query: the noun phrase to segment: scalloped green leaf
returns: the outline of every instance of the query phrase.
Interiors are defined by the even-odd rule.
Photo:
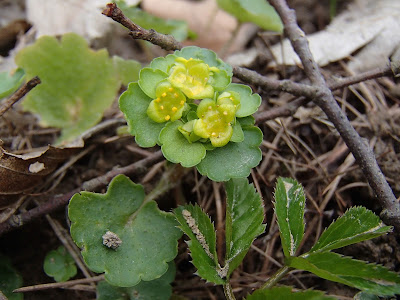
[[[199,172],[203,175],[214,181],[227,181],[232,178],[241,178],[249,176],[251,169],[257,166],[261,160],[262,154],[259,145],[261,144],[263,136],[261,130],[257,127],[252,126],[250,127],[243,127],[244,139],[242,143],[236,143],[230,142],[223,147],[217,148],[211,151],[208,151],[206,157],[196,166]]]
[[[126,60],[118,56],[113,56],[113,61],[115,70],[116,70],[121,81],[123,85],[127,86],[130,82],[134,82],[138,80],[139,78],[139,73],[141,69],[141,65],[138,61],[134,60]]]
[[[232,136],[230,140],[232,142],[238,143],[243,142],[244,138],[244,135],[240,122],[237,122],[237,120],[233,126],[233,132]]]
[[[191,253],[193,265],[198,269],[197,274],[204,279],[215,284],[225,284],[225,279],[220,275],[221,270],[218,261],[216,251],[216,236],[213,224],[207,214],[203,212],[201,208],[197,205],[188,205],[177,207],[174,211],[177,220],[180,224],[179,228],[191,239],[187,242]]]
[[[143,281],[136,285],[132,287],[123,288],[111,285],[105,281],[102,281],[97,284],[97,300],[164,300],[168,300],[172,294],[172,290],[171,283],[174,279],[176,270],[174,262],[170,262],[167,272],[159,278],[148,282]]]
[[[246,116],[248,117],[241,118],[237,118],[237,121],[239,121],[242,127],[248,126],[252,126],[255,125],[255,118],[252,116]]]
[[[152,99],[156,99],[156,89],[158,84],[162,81],[168,78],[168,74],[158,69],[147,68],[143,68],[140,72],[139,77],[140,78],[138,82],[140,87],[145,94]]]
[[[165,158],[169,161],[175,163],[180,163],[184,167],[192,167],[200,163],[200,162],[206,155],[206,150],[203,144],[198,142],[190,143],[178,129],[181,126],[183,126],[183,122],[178,120],[174,122],[169,122],[161,131],[159,139],[161,144],[162,144],[161,149]]]
[[[68,141],[75,138],[101,120],[103,113],[113,102],[120,85],[113,63],[105,49],[97,51],[90,50],[83,37],[73,33],[69,33],[62,36],[60,41],[54,37],[46,36],[40,37],[34,44],[23,49],[17,54],[15,60],[17,64],[25,70],[28,78],[39,76],[42,82],[26,96],[22,104],[24,109],[40,115],[42,125],[57,127],[62,129],[60,141]]]
[[[53,277],[55,281],[60,282],[66,281],[73,277],[77,274],[77,268],[74,260],[68,252],[64,246],[61,246],[55,250],[50,251],[46,256],[44,260],[44,266],[43,264],[44,271],[49,277]]]
[[[229,77],[232,77],[233,73],[232,72],[232,67],[217,57],[216,53],[211,50],[194,46],[188,46],[174,52],[175,55],[187,59],[193,58],[202,60],[211,67],[216,67],[220,69],[224,70]]]
[[[335,297],[328,296],[323,293],[325,292],[314,290],[308,290],[296,292],[292,292],[292,287],[282,286],[280,287],[274,287],[270,289],[257,290],[246,298],[248,300],[274,300],[278,299],[293,300],[335,300]]]
[[[261,98],[259,94],[253,94],[252,90],[249,86],[241,84],[231,83],[226,89],[226,91],[232,91],[236,92],[240,94],[240,107],[238,111],[236,112],[236,116],[240,118],[249,116],[256,112],[261,104]]]
[[[283,25],[278,15],[275,10],[267,1],[261,0],[254,0],[250,1],[246,0],[217,0],[218,5],[219,7],[235,17],[241,22],[251,22],[266,30],[270,30],[278,32],[283,32]]]
[[[149,67],[155,70],[157,69],[165,73],[168,73],[171,67],[171,66],[175,64],[175,60],[177,57],[177,56],[173,54],[170,54],[164,57],[158,57],[152,60]]]
[[[8,300],[23,300],[23,293],[13,293],[13,289],[14,290],[21,287],[23,283],[22,277],[12,265],[10,259],[0,254],[0,291],[6,296]]]
[[[226,219],[225,227],[226,245],[225,263],[229,265],[227,277],[239,266],[255,238],[265,231],[265,224],[262,224],[264,218],[263,203],[260,196],[246,178],[239,178],[237,179],[232,179],[225,184],[227,196]]]
[[[82,250],[82,255],[88,267],[93,271],[98,273],[105,272],[105,279],[114,286],[129,287],[138,284],[141,280],[148,281],[161,277],[168,269],[168,262],[172,261],[177,254],[177,240],[182,236],[180,230],[176,228],[177,223],[173,215],[159,210],[155,201],[145,197],[143,187],[132,182],[125,175],[118,175],[111,181],[106,194],[99,194],[87,192],[83,192],[76,194],[71,198],[68,210],[69,217],[71,221],[71,235],[75,242]]]
[[[214,88],[217,91],[222,91],[228,87],[228,86],[231,82],[232,77],[224,70],[220,70],[218,71],[213,71],[213,75],[212,80],[210,83]]]
[[[189,30],[188,24],[184,21],[180,20],[167,19],[163,19],[156,16],[150,14],[142,10],[136,6],[130,6],[126,5],[125,1],[116,1],[118,6],[124,13],[128,18],[132,20],[138,25],[144,28],[148,29],[152,29],[160,33],[167,34],[174,36],[178,41],[182,41],[188,38],[194,38],[195,34]]]
[[[159,135],[161,130],[165,125],[164,123],[157,123],[150,119],[147,114],[147,109],[152,99],[145,95],[137,83],[130,83],[127,90],[120,96],[119,103],[120,108],[126,118],[129,128],[129,133],[133,135],[137,144],[142,147],[150,147],[155,146],[158,142]]]
[[[4,72],[0,73],[0,99],[8,96],[15,92],[22,83],[24,79],[25,72],[22,68],[17,68],[16,70],[9,72]]]
[[[274,203],[276,216],[279,227],[283,250],[286,257],[294,256],[297,249],[304,235],[304,220],[305,198],[303,187],[296,180],[289,178],[278,178],[275,190],[275,196],[274,194],[275,201]]]
[[[318,252],[327,251],[343,247],[352,244],[371,239],[392,231],[392,226],[387,226],[381,221],[379,217],[369,210],[364,207],[358,206],[360,207],[353,207],[349,209],[326,229],[320,237],[316,244],[312,248],[309,252]]]
[[[369,293],[382,296],[391,296],[400,293],[400,275],[390,271],[386,268],[376,264],[369,264],[363,261],[357,260],[334,253],[330,252],[323,252],[321,253],[312,253],[303,257],[291,257],[287,258],[287,265],[294,268],[311,272],[322,278],[348,285]]]

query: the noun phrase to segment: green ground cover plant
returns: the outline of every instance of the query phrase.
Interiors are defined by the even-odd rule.
[[[143,186],[132,182],[130,178],[121,174],[112,179],[105,193],[82,191],[71,197],[68,206],[71,238],[80,249],[85,264],[92,272],[104,274],[104,279],[97,284],[97,299],[170,299],[176,270],[174,260],[178,253],[179,241],[184,235],[197,275],[208,282],[222,286],[227,300],[236,299],[230,281],[235,271],[242,263],[252,244],[266,229],[263,199],[248,178],[253,168],[258,166],[262,158],[260,146],[264,137],[253,116],[261,106],[261,97],[248,86],[232,82],[233,69],[211,50],[193,46],[185,47],[163,57],[157,57],[145,68],[135,61],[126,61],[118,57],[110,58],[105,50],[93,51],[82,38],[75,34],[67,34],[58,39],[44,36],[17,54],[16,61],[19,67],[14,74],[0,74],[0,97],[5,97],[14,91],[24,78],[39,75],[43,83],[28,95],[23,104],[24,109],[40,115],[42,124],[62,128],[58,143],[71,141],[96,124],[113,101],[122,83],[127,88],[119,97],[119,107],[125,118],[131,138],[142,148],[159,147],[163,156],[168,162],[164,176],[151,192],[146,194]],[[385,225],[376,214],[362,206],[351,207],[327,227],[309,251],[299,252],[299,246],[304,242],[306,198],[302,185],[296,179],[279,177],[276,183],[274,197],[274,216],[278,225],[285,264],[265,282],[256,282],[258,287],[245,299],[335,299],[322,291],[312,290],[301,291],[279,284],[281,279],[294,269],[310,272],[321,278],[352,287],[370,295],[390,297],[400,293],[400,275],[382,266],[342,255],[333,250],[391,233],[394,227]],[[161,210],[157,201],[160,195],[172,186],[172,174],[179,168],[185,170],[192,167],[211,181],[224,183],[226,202],[223,254],[217,252],[217,236],[213,221],[202,207],[189,201],[168,211]],[[217,1],[220,6],[237,17],[242,23],[254,19],[258,25],[282,32],[282,23],[273,8],[258,1],[250,7],[246,1]],[[47,254],[43,270],[57,281],[65,281],[75,276],[77,268],[63,246]],[[0,261],[0,276],[7,276],[7,287],[1,289],[12,299],[23,298],[9,293],[21,281],[7,260]],[[176,30],[182,28],[183,40],[188,34],[181,23],[173,23]],[[136,10],[126,8],[133,16],[140,13]],[[66,59],[62,62],[55,58],[61,56]],[[239,18],[242,8],[246,13]]]

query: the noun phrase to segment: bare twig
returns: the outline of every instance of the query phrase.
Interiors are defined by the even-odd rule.
[[[257,113],[254,116],[257,124],[280,117],[287,117],[292,116],[296,112],[299,107],[305,104],[310,100],[304,97],[300,97],[296,99],[283,106],[278,107]]]
[[[123,174],[129,175],[142,173],[152,164],[162,159],[162,155],[161,151],[154,152],[154,154],[132,164],[121,168],[114,169],[103,175],[85,182],[79,187],[67,193],[60,196],[56,196],[43,204],[19,215],[15,215],[5,222],[0,224],[0,236],[5,233],[11,230],[26,224],[46,214],[50,213],[67,204],[71,197],[76,193],[78,193],[83,190],[94,191],[107,185],[116,175]]]
[[[257,85],[262,87],[265,91],[281,91],[290,93],[297,96],[304,96],[308,98],[313,98],[317,94],[317,90],[311,86],[304,84],[297,83],[290,80],[279,80],[273,79],[263,76],[256,72],[245,68],[238,67],[234,67],[233,72],[235,76],[245,82],[250,82]]]
[[[40,79],[36,76],[27,82],[14,93],[11,97],[4,101],[2,103],[0,107],[0,116],[1,116],[25,95],[37,85],[41,83]]]
[[[147,30],[133,23],[130,19],[125,16],[115,3],[108,3],[106,9],[101,13],[111,18],[115,21],[119,23],[124,26],[130,30],[130,35],[135,39],[139,39],[146,40],[166,50],[178,50],[183,47],[173,36],[161,34],[153,30]]]
[[[358,134],[336,102],[315,61],[309,48],[308,42],[303,31],[299,27],[297,23],[295,11],[289,8],[284,0],[270,0],[270,2],[280,16],[285,27],[285,31],[288,36],[295,51],[299,56],[302,62],[306,75],[310,79],[312,86],[318,89],[318,96],[312,99],[325,113],[331,122],[333,123],[360,166],[370,185],[374,191],[383,210],[381,214],[382,219],[387,223],[400,228],[400,207],[392,191],[379,167],[372,151],[369,147]]]
[[[64,288],[72,286],[79,284],[86,283],[96,282],[104,280],[104,274],[93,277],[80,279],[72,280],[64,282],[58,282],[54,283],[42,284],[31,286],[22,287],[14,290],[13,292],[15,293],[24,292],[28,292],[42,290],[56,288]]]
[[[383,68],[378,68],[356,75],[337,79],[333,82],[329,84],[329,88],[333,91],[352,85],[369,80],[387,76],[395,76],[399,73],[398,69],[393,68],[393,64],[389,64]],[[297,110],[301,106],[307,103],[311,99],[304,97],[297,98],[294,98],[286,105],[270,109],[256,114],[255,117],[257,123],[261,123],[279,117],[283,117],[292,116]],[[275,83],[266,77],[258,74],[258,76],[254,76],[258,80],[253,82],[253,76],[236,76],[240,79],[251,84],[256,84],[261,81],[260,85],[263,89],[268,91],[275,86],[277,91],[278,90],[284,91],[280,88],[280,84],[276,82]],[[291,85],[292,90],[286,88],[286,92],[290,93],[294,95],[299,94],[301,95],[301,89],[303,85]],[[242,68],[236,71],[238,75],[244,69],[247,74],[249,70],[248,70]]]

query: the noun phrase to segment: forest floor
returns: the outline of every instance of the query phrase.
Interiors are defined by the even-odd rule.
[[[257,124],[263,132],[264,140],[261,147],[263,156],[260,166],[252,170],[250,178],[264,199],[266,231],[256,240],[240,267],[234,273],[231,283],[238,299],[245,296],[259,286],[278,269],[284,258],[272,204],[275,182],[279,176],[296,178],[304,187],[307,196],[305,241],[301,246],[300,252],[307,251],[326,227],[350,207],[361,205],[379,214],[380,208],[360,169],[337,132],[320,109],[310,102],[295,110],[292,115],[262,121]],[[399,82],[391,78],[380,78],[337,90],[334,95],[358,132],[371,143],[381,168],[396,195],[400,195],[400,160]],[[125,166],[144,158],[160,148],[140,149],[132,137],[118,136],[115,126],[102,131],[87,141],[83,151],[93,145],[86,154],[63,171],[45,191],[41,190],[32,195],[24,195],[25,200],[15,213],[19,213],[33,208],[57,195],[68,193],[86,181],[104,174],[117,166]],[[49,224],[49,218],[43,217],[5,234],[0,237],[0,252],[11,259],[13,265],[22,275],[25,286],[54,282],[42,271],[45,254],[61,245],[59,237]],[[0,120],[0,137],[7,151],[20,154],[52,144],[59,133],[57,129],[41,128],[35,117],[23,111],[17,105]],[[224,189],[222,183],[214,183],[200,175],[193,169],[183,178],[179,185],[157,200],[160,208],[169,211],[179,204],[187,202],[200,204],[215,222],[217,228],[222,228],[224,220],[218,217],[216,201],[224,207]],[[196,270],[192,264],[184,236],[179,243],[179,253],[176,259],[177,273],[173,286],[174,294],[191,299],[224,299],[222,288],[206,282],[194,274]],[[396,272],[400,271],[400,245],[394,233],[344,248],[339,253],[359,259],[381,264]],[[330,23],[328,1],[299,1],[293,0],[288,3],[296,9],[299,24],[308,34],[322,30]],[[324,291],[341,299],[352,299],[358,290],[321,279],[308,272],[294,272],[284,278],[280,283],[301,289],[310,288]],[[96,299],[95,287],[90,285],[60,289],[56,288],[25,293],[24,299]],[[299,82],[307,82],[304,74],[299,67],[266,68],[266,60],[259,58],[250,67],[262,74],[281,79],[289,79]],[[147,192],[157,183],[167,163],[163,160],[149,167],[147,172],[130,176],[134,182],[143,184]],[[288,105],[291,96],[281,93],[267,93],[256,86],[252,86],[254,92],[259,93],[263,100],[259,113]],[[344,59],[324,67],[322,71],[325,78],[350,76]],[[67,232],[69,224],[65,206],[50,215]],[[134,53],[140,61],[145,62],[149,53],[142,53],[142,44],[130,41]],[[106,113],[102,121],[121,117],[116,100],[114,104]],[[249,49],[266,44],[260,35],[254,34],[245,47]],[[338,12],[346,8],[344,1],[338,1]],[[82,278],[83,274],[79,270],[74,279]],[[280,39],[272,36],[271,43]],[[220,244],[222,231],[217,234]],[[18,197],[12,199],[11,207]]]

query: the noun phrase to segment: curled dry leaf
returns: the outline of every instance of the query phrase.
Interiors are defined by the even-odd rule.
[[[79,145],[67,148],[59,148],[51,146],[48,146],[45,150],[22,155],[11,154],[0,147],[0,206],[4,205],[7,197],[1,197],[1,195],[7,195],[18,194],[29,191],[40,183],[44,177],[54,171],[60,162],[64,161],[80,149]]]
[[[388,62],[388,58],[395,52],[399,45],[400,41],[400,2],[397,0],[383,0],[379,1],[371,0],[359,0],[348,6],[348,9],[336,17],[328,27],[324,30],[308,36],[311,51],[316,61],[320,66],[324,66],[332,62],[340,60],[349,56],[357,50],[361,49],[349,63],[349,68],[355,72],[361,72],[370,69],[383,66]],[[278,64],[293,65],[299,64],[300,60],[291,47],[290,42],[286,39],[282,45],[278,44],[271,48]]]

